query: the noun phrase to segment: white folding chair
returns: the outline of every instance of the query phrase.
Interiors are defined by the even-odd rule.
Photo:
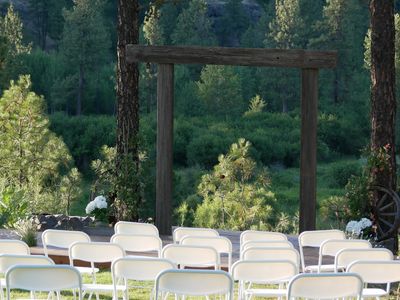
[[[300,256],[297,250],[293,248],[272,248],[262,247],[258,248],[254,247],[253,248],[249,248],[243,251],[241,260],[288,260],[290,261],[299,268],[300,264]]]
[[[253,296],[258,297],[283,297],[287,295],[287,290],[284,285],[289,282],[289,280],[298,274],[298,265],[296,266],[293,262],[286,260],[257,260],[251,261],[241,260],[233,264],[231,272],[233,279],[238,281],[239,288],[238,289],[238,300],[244,300],[251,299]],[[266,284],[279,285],[279,288],[257,288],[253,287],[253,284]]]
[[[349,239],[343,240],[330,239],[332,240],[327,240],[322,243],[319,249],[319,255],[317,273],[326,272],[335,272],[335,264],[322,264],[323,256],[331,256],[335,257],[337,253],[341,250],[346,249],[370,249],[373,247],[369,241],[363,240],[354,239],[348,240]]]
[[[167,299],[169,293],[172,293],[176,295],[176,300],[180,295],[184,299],[185,296],[204,296],[208,297],[214,295],[225,295],[225,300],[233,300],[233,281],[229,273],[217,270],[166,270],[158,274],[156,281],[156,299]]]
[[[161,272],[165,270],[172,269],[176,269],[176,265],[172,262],[166,259],[158,258],[130,257],[124,257],[116,260],[112,263],[111,270],[113,279],[114,293],[115,297],[114,300],[118,300],[118,293],[116,287],[119,279],[124,279],[125,291],[124,300],[129,300],[128,291],[128,280],[143,281],[151,281],[155,282],[157,275]],[[155,292],[154,287],[150,295],[150,299],[152,299]]]
[[[118,234],[131,234],[148,235],[159,236],[159,232],[157,228],[157,227],[152,224],[148,223],[134,222],[120,221],[115,224],[114,229],[115,233]]]
[[[368,261],[389,261],[393,260],[393,254],[390,250],[383,248],[373,248],[371,249],[344,249],[340,251],[336,254],[334,263],[335,267],[335,272],[338,272],[340,270],[346,270],[348,266],[353,262],[359,260]]]
[[[304,247],[310,247],[319,248],[325,240],[333,239],[337,239],[346,240],[345,232],[338,230],[315,230],[313,231],[305,231],[300,234],[298,238],[302,270],[304,272],[312,272],[318,270],[318,265],[314,265],[306,266],[304,256]]]
[[[49,253],[48,247],[54,247],[58,248],[67,249],[75,242],[92,242],[89,236],[84,232],[80,231],[58,230],[53,229],[49,229],[42,232],[42,240],[44,253],[47,257]],[[98,272],[99,270],[98,268],[76,267],[82,274],[90,274],[93,272]]]
[[[158,257],[160,257],[162,248],[162,240],[158,236],[152,235],[127,234],[114,234],[111,238],[110,242],[115,243],[121,246],[125,251],[136,252],[145,252],[156,251]]]
[[[228,256],[228,269],[230,269],[232,262],[232,244],[230,240],[228,238],[219,236],[217,237],[207,237],[201,236],[203,237],[193,236],[186,236],[181,239],[180,245],[206,246],[213,247],[220,255],[223,254],[227,254]]]
[[[243,244],[241,248],[241,251],[243,251],[249,248],[256,247],[278,248],[294,248],[293,244],[289,241],[271,241],[257,240],[255,241],[248,241]]]
[[[400,281],[400,261],[363,261],[359,260],[352,263],[348,266],[347,271],[348,272],[356,273],[361,276],[365,284],[365,287],[362,292],[362,297],[367,298],[374,297],[378,299],[383,296],[389,295],[390,291],[390,287],[391,283],[398,282]],[[386,290],[379,288],[368,288],[367,284],[386,284]]]
[[[183,245],[171,244],[164,247],[162,251],[161,257],[169,260],[178,265],[180,269],[184,269],[186,266],[195,267],[208,267],[212,266],[215,269],[219,269],[220,263],[220,257],[218,253],[214,248],[206,246],[193,246]]]
[[[6,274],[7,300],[11,300],[11,296],[10,293],[11,289],[21,289],[33,292],[42,291],[53,292],[57,292],[57,299],[60,300],[60,295],[59,291],[64,290],[78,290],[78,294],[79,300],[82,300],[82,281],[80,273],[76,268],[66,265],[50,265],[46,266],[40,265],[16,265],[10,268],[9,268]]]
[[[247,231],[243,231],[240,235],[240,248],[241,250],[243,246],[246,242],[253,241],[286,241],[288,240],[286,235],[282,233],[276,232],[263,231],[251,230],[245,230]]]
[[[30,255],[30,249],[28,245],[24,242],[19,240],[3,239],[5,240],[0,240],[0,254],[7,254],[26,255]]]
[[[199,236],[214,237],[218,237],[219,235],[218,231],[208,228],[201,228],[181,227],[177,227],[173,232],[173,239],[174,243],[179,244],[182,238],[186,236]]]
[[[15,265],[54,265],[54,261],[45,256],[37,255],[24,255],[4,254],[0,254],[0,274],[5,275],[7,270],[11,267]],[[1,299],[4,299],[4,294],[3,289],[6,288],[6,283],[5,277],[0,279],[0,295]]]
[[[117,259],[125,256],[125,252],[122,247],[117,244],[112,243],[96,242],[76,242],[70,246],[69,251],[70,264],[73,266],[75,260],[79,260],[90,263],[91,268],[93,269],[95,263],[101,263],[112,262]],[[96,279],[96,274],[94,271],[92,274],[92,283],[88,284],[83,283],[82,288],[83,292],[90,292],[89,298],[90,300],[93,293],[96,293],[97,300],[99,300],[98,292],[109,292],[114,293],[114,288],[113,284],[97,284]],[[116,288],[119,291],[124,291],[126,286],[122,285],[117,285]]]
[[[308,299],[335,299],[356,298],[360,300],[363,286],[363,282],[360,276],[354,273],[311,273],[307,274],[300,274],[294,277],[289,283],[288,288],[287,299],[290,300],[297,298]]]

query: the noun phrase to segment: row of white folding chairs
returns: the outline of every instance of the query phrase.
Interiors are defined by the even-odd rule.
[[[156,275],[155,291],[156,299],[165,299],[169,292],[179,296],[220,295],[224,294],[228,300],[233,300],[233,279],[228,273],[221,271],[195,270],[183,270],[165,269]],[[83,285],[80,273],[74,268],[69,266],[49,266],[27,265],[17,265],[9,269],[6,274],[7,290],[7,299],[10,300],[10,290],[14,288],[23,289],[33,291],[58,291],[66,289],[73,289],[78,290],[79,300],[82,299],[82,295]],[[345,298],[354,297],[360,300],[362,296],[367,297],[367,295],[363,289],[363,281],[361,277],[354,273],[345,273],[339,274],[302,274],[294,276],[290,281],[286,293],[287,299],[300,298],[320,299],[333,298]],[[122,259],[113,263],[113,268],[114,276],[125,276],[125,278],[131,276],[129,269],[125,267],[126,262]],[[121,262],[122,270],[117,271],[119,262]],[[246,299],[252,298],[245,293]],[[124,299],[128,300],[128,295],[126,294]],[[242,295],[239,295],[239,299],[242,299]],[[118,299],[115,294],[114,299]],[[57,296],[61,295],[57,292]]]
[[[112,260],[112,264],[111,271],[113,284],[97,284],[94,277],[93,282],[89,284],[81,284],[81,288],[83,292],[90,292],[90,298],[93,293],[104,292],[112,292],[116,300],[119,291],[123,291],[125,299],[128,299],[128,280],[147,281],[154,281],[159,273],[165,270],[172,269],[176,269],[176,265],[167,259],[138,257],[121,257],[123,253],[119,246],[105,243],[99,244],[93,242],[90,246],[77,243],[72,246],[71,250],[73,257],[88,261],[88,250],[102,250],[107,250],[107,254],[92,253],[97,257],[90,258],[91,263],[94,261]],[[58,280],[54,281],[46,277],[41,277],[44,267],[54,266],[54,262],[48,257],[37,255],[18,255],[4,254],[0,256],[0,272],[6,275],[1,282],[1,295],[4,299],[4,294],[3,289],[7,288],[7,294],[9,298],[9,289],[14,288],[23,288],[13,278],[10,285],[7,279],[7,271],[16,266],[25,266],[24,270],[27,270],[25,275],[19,274],[19,279],[27,283],[32,282],[25,287],[30,291],[38,291],[61,290]],[[27,266],[40,266],[38,273],[35,277]],[[123,284],[118,284],[119,279],[123,279]],[[80,274],[79,270],[73,266],[68,266],[75,269]],[[33,275],[34,279],[28,279],[26,278]],[[58,273],[63,271],[54,271]],[[48,271],[50,275],[52,271]],[[40,280],[39,284],[36,280]]]
[[[118,298],[116,281],[121,277],[124,281],[123,290],[125,294],[125,299],[128,299],[127,279],[140,280],[155,280],[155,293],[157,298],[162,293],[173,293],[179,295],[205,295],[226,294],[228,299],[233,299],[233,280],[239,280],[239,286],[243,285],[240,281],[265,282],[266,278],[259,274],[259,270],[264,270],[264,274],[268,272],[275,282],[289,282],[287,290],[282,291],[278,290],[274,291],[241,288],[239,292],[239,299],[249,299],[253,296],[262,296],[277,297],[287,295],[288,299],[296,297],[317,299],[321,298],[366,297],[378,297],[388,295],[389,285],[386,290],[375,288],[371,289],[363,288],[363,283],[388,283],[394,281],[400,281],[400,262],[393,261],[389,262],[372,262],[358,261],[351,264],[348,269],[349,273],[304,274],[296,275],[294,265],[287,261],[260,261],[239,261],[232,266],[232,278],[227,272],[204,270],[175,270],[173,264],[166,263],[163,267],[150,267],[149,262],[161,262],[159,258],[147,258],[148,262],[143,262],[146,258],[125,257],[114,261],[112,265],[114,299]],[[78,289],[80,300],[82,295],[81,290],[85,290],[79,271],[72,267],[67,266],[37,265],[17,265],[8,269],[6,274],[7,294],[7,299],[10,299],[10,292],[12,288],[24,289],[32,291],[58,291],[64,289]],[[145,263],[142,267],[146,272],[139,272],[136,262]],[[285,268],[294,274],[291,279],[287,279],[288,273],[283,272]],[[277,264],[282,264],[282,268],[277,268]],[[275,268],[270,268],[272,264],[276,264]],[[256,273],[254,267],[257,267]]]
[[[233,283],[234,279],[227,273],[215,271],[183,270],[166,270],[158,275],[156,282],[156,292],[157,300],[161,292],[168,293],[172,293],[179,296],[200,296],[198,295],[209,296],[219,294],[224,294],[226,299],[233,300]],[[361,277],[354,273],[336,274],[300,274],[293,277],[289,282],[287,290],[282,294],[289,299],[299,298],[320,299],[351,298],[361,299],[362,295],[363,283]],[[250,293],[243,295],[239,294],[239,299],[250,299],[254,295]],[[205,282],[199,286],[198,282]],[[272,297],[281,296],[281,293]],[[160,299],[167,299],[165,297]]]
[[[134,234],[145,235],[160,236],[157,227],[152,224],[147,223],[135,222],[120,221],[115,224],[114,229],[115,234]],[[178,243],[186,236],[193,236],[214,237],[218,237],[219,235],[218,231],[208,228],[203,228],[181,227],[176,227],[173,232],[173,239],[174,243]]]
[[[228,238],[220,237],[191,237],[187,236],[182,241],[182,245],[167,245],[163,250],[161,238],[149,235],[125,234],[116,234],[111,238],[111,242],[120,245],[126,251],[138,252],[151,251],[157,251],[158,256],[171,259],[179,265],[206,266],[213,266],[218,269],[220,265],[220,253],[228,253],[229,264],[231,263],[232,245]],[[85,243],[90,243],[90,238],[86,233],[78,231],[47,230],[42,234],[42,238],[45,254],[48,255],[48,246],[53,246],[65,248],[69,248],[74,242]],[[83,273],[89,273],[98,272],[97,268],[91,268],[79,267],[78,269]],[[74,259],[70,251],[70,260]],[[198,245],[208,245],[207,247]]]

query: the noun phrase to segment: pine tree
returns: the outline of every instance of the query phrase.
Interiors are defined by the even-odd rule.
[[[5,181],[7,186],[21,190],[29,197],[30,211],[38,213],[43,212],[58,212],[65,211],[72,198],[79,192],[75,188],[73,192],[68,186],[72,181],[76,184],[79,177],[76,169],[71,169],[72,159],[66,146],[62,140],[49,130],[49,121],[44,112],[45,108],[44,99],[31,91],[31,82],[29,76],[21,76],[17,82],[12,81],[9,89],[5,91],[0,101],[0,179]],[[60,197],[67,192],[68,201],[64,202]],[[69,173],[69,179],[60,173]]]
[[[4,88],[8,86],[10,80],[15,77],[22,67],[22,56],[31,52],[31,44],[25,45],[23,41],[23,25],[21,20],[15,11],[13,5],[10,5],[4,18],[0,17],[0,50],[2,54],[0,58],[0,95],[3,87]]]
[[[38,44],[42,50],[45,50],[47,46],[47,37],[49,36],[57,40],[59,39],[62,32],[63,21],[62,14],[62,10],[67,4],[67,0],[29,0],[29,11],[33,16],[32,20],[35,26],[34,26],[36,38]]]
[[[172,35],[172,40],[175,45],[187,45],[208,46],[217,45],[217,40],[212,31],[212,23],[207,14],[207,3],[203,0],[191,0],[188,7],[182,11],[178,17],[176,26],[174,31]]]
[[[236,116],[244,112],[245,108],[245,105],[241,96],[241,87],[239,78],[237,74],[235,74],[233,67],[228,66],[208,65],[202,70],[200,80],[197,84],[199,97],[201,101],[203,101],[209,114],[220,115],[228,115]]]
[[[358,70],[362,71],[363,55],[362,57],[364,36],[368,25],[368,16],[367,18],[368,9],[367,5],[357,0],[328,0],[323,9],[323,19],[316,23],[316,29],[321,33],[320,36],[310,41],[311,48],[338,50],[338,56],[339,58],[337,67],[333,71],[333,76],[331,80],[333,84],[332,96],[334,104],[343,103],[349,100],[353,96],[349,93],[361,84],[356,82],[360,76],[354,76],[354,70]]]
[[[165,41],[164,40],[164,36],[163,29],[159,23],[160,13],[157,7],[153,5],[149,9],[146,13],[143,25],[143,30],[144,38],[148,45],[163,45]],[[142,76],[144,82],[146,86],[146,110],[148,114],[154,105],[156,101],[156,74],[157,70],[156,65],[148,63],[145,68],[144,74]]]
[[[304,48],[306,42],[304,39],[304,21],[301,16],[300,11],[300,7],[299,0],[276,0],[275,5],[276,16],[275,17],[270,24],[270,36],[274,42],[274,46],[278,48],[284,49],[299,48]]]
[[[84,94],[86,81],[89,73],[95,71],[97,67],[101,65],[108,60],[110,45],[110,41],[108,32],[104,24],[104,20],[101,13],[103,5],[101,0],[91,1],[93,0],[74,0],[74,7],[70,10],[64,10],[65,23],[60,47],[60,51],[65,59],[66,65],[70,68],[76,83],[76,115],[82,114],[82,105]]]
[[[226,2],[223,11],[223,15],[220,21],[220,26],[216,26],[217,34],[221,42],[222,46],[233,46],[237,47],[243,34],[249,26],[250,22],[249,17],[243,7],[242,0],[230,0]]]

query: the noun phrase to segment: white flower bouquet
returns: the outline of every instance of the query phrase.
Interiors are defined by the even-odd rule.
[[[97,221],[102,221],[107,222],[108,220],[108,212],[107,210],[108,206],[106,198],[103,196],[96,196],[95,199],[89,202],[86,207],[86,214],[91,215],[93,215]]]
[[[345,231],[350,237],[351,238],[369,238],[371,237],[372,229],[372,221],[367,218],[362,218],[361,220],[357,221],[353,220],[347,223]]]

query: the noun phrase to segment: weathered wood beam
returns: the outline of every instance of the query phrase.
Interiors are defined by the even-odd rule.
[[[156,216],[155,223],[161,235],[171,235],[172,226],[172,199],[173,177],[173,113],[174,91],[174,64],[158,64],[158,71],[157,94],[157,144],[156,165],[157,169],[156,178]]]
[[[336,67],[337,55],[337,51],[308,51],[300,49],[289,50],[285,49],[237,48],[214,47],[174,46],[149,46],[128,44],[127,47],[127,62],[148,62],[166,64],[203,64],[232,65],[270,67],[311,68],[332,68]]]
[[[302,69],[302,88],[301,111],[301,137],[300,170],[300,210],[299,231],[315,230],[316,226],[316,178],[317,156],[317,126],[318,104],[318,69]]]

